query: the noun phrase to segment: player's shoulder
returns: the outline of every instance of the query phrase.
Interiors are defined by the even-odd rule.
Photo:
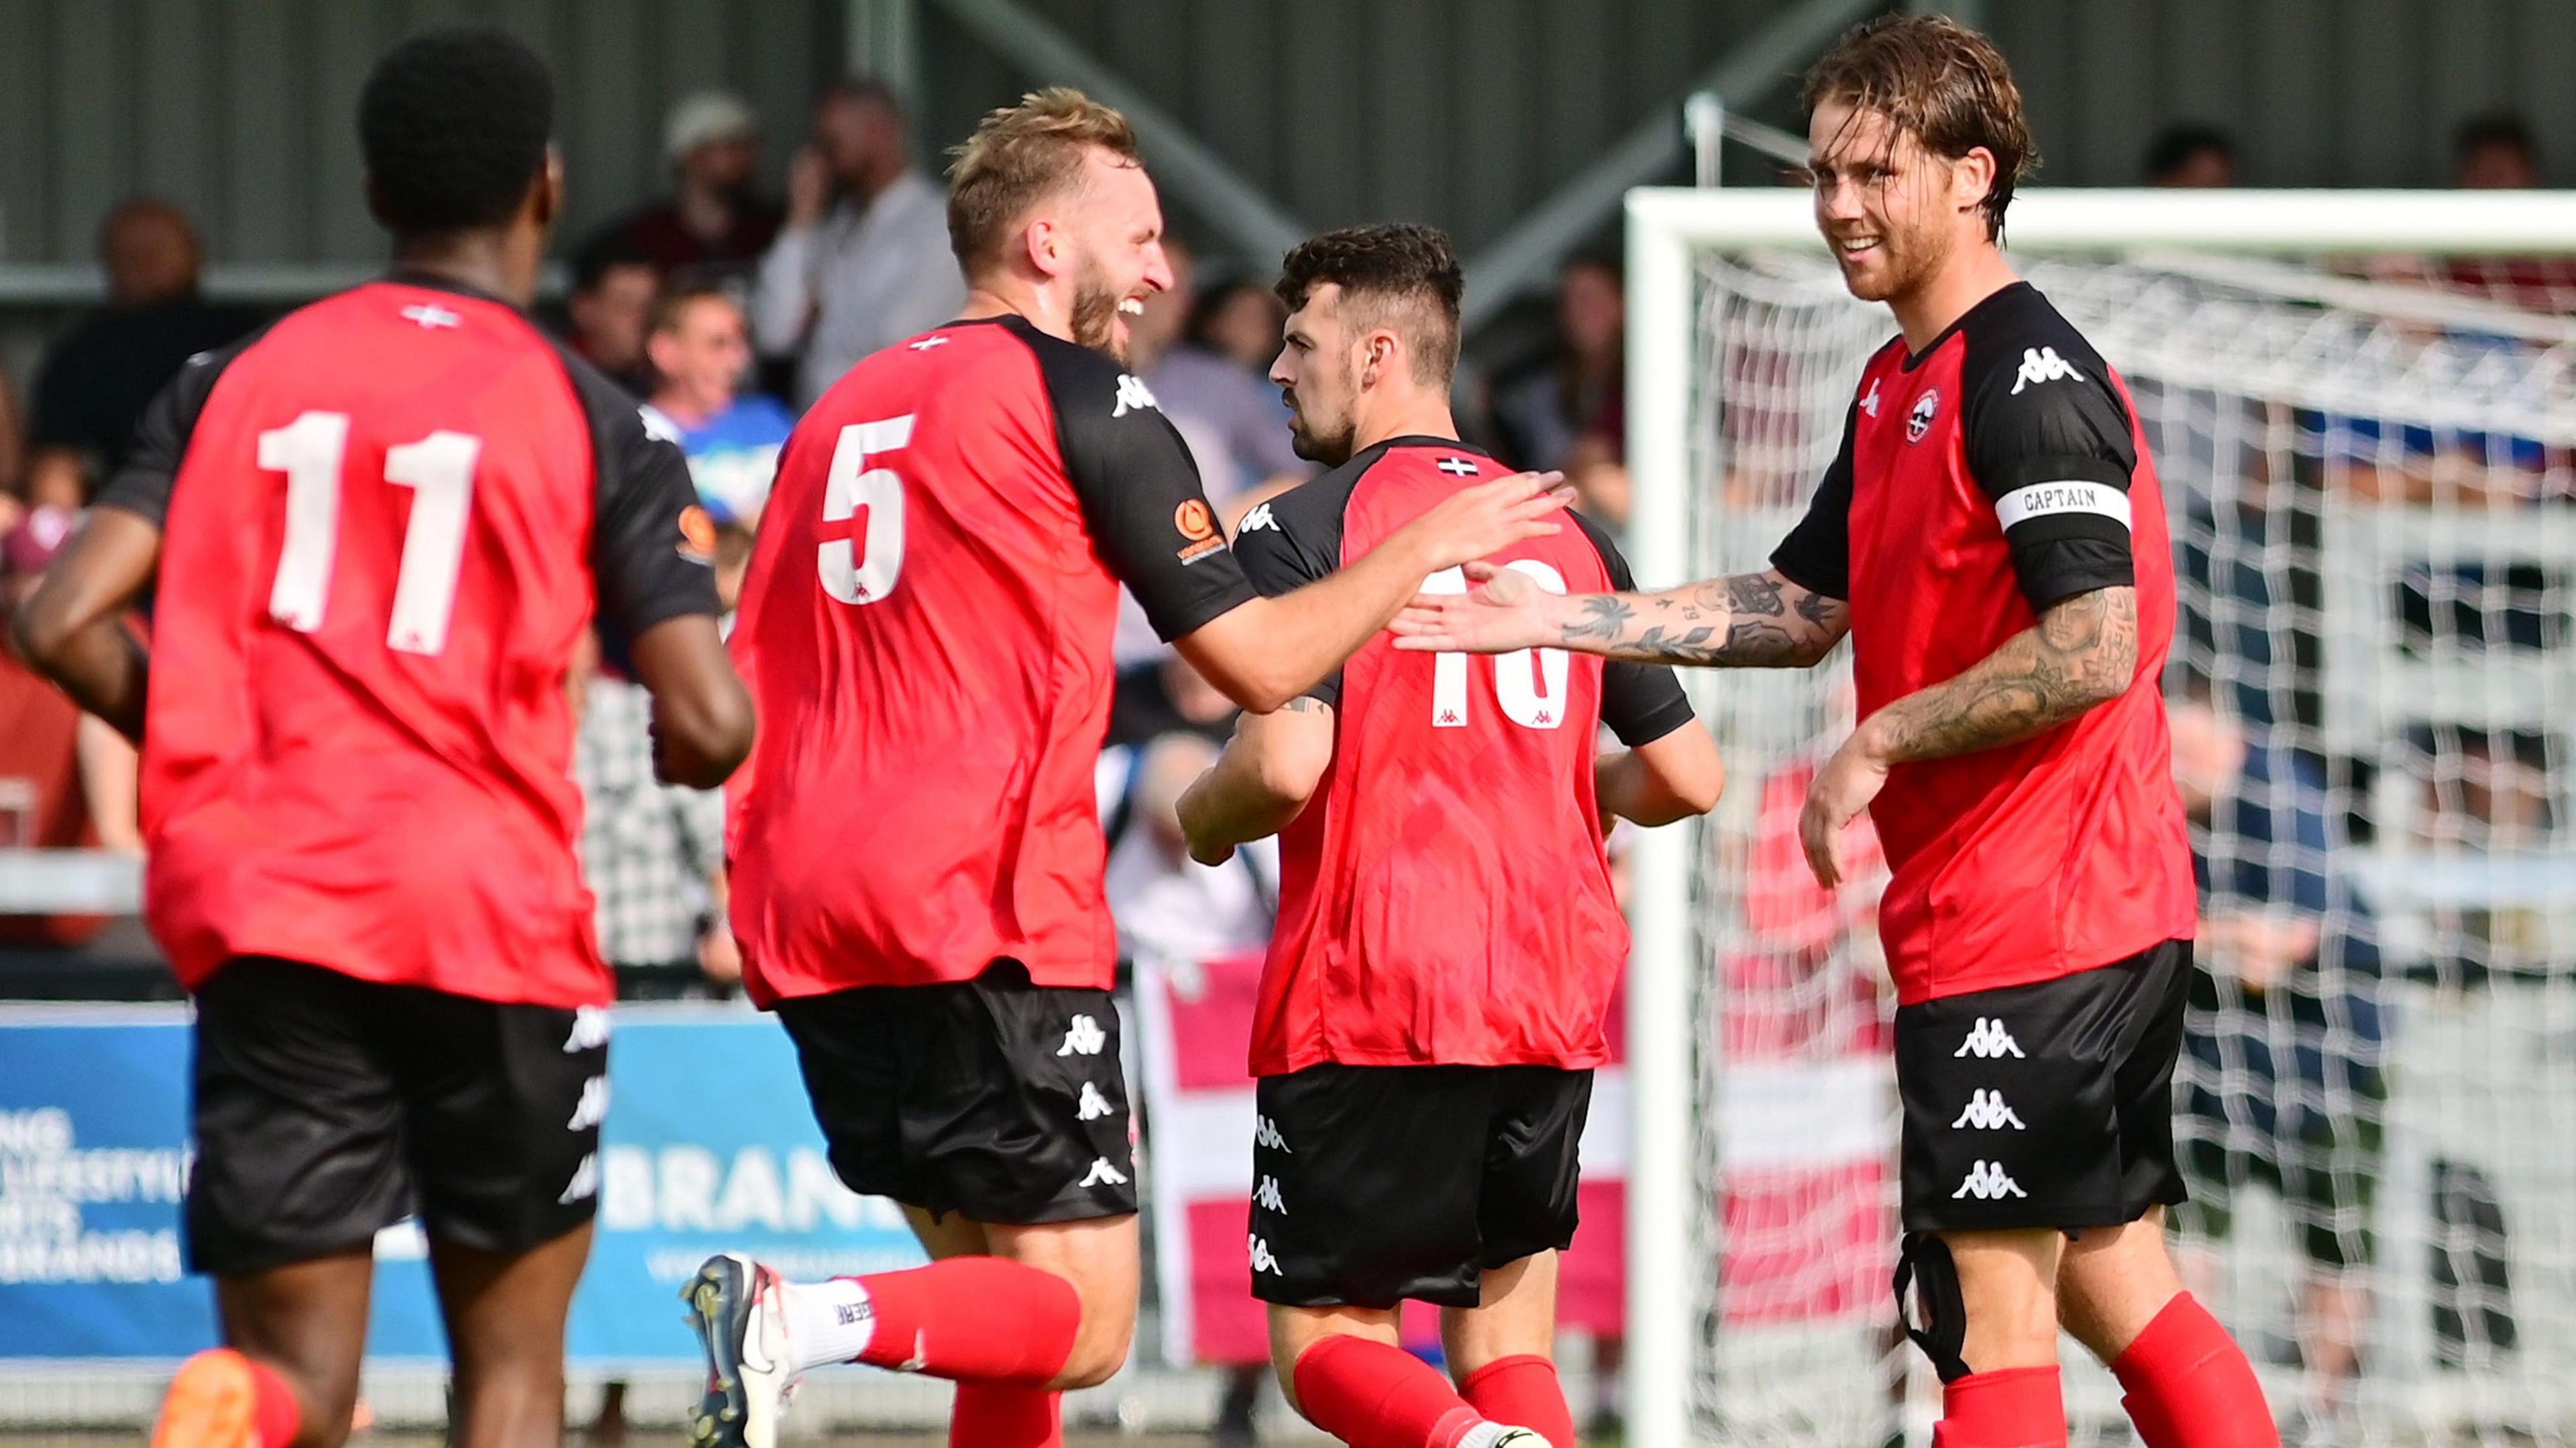
[[[2016,396],[2032,387],[2057,382],[2087,383],[2109,389],[2109,368],[2088,339],[2034,286],[2025,281],[2009,285],[1975,306],[1962,320],[1960,328],[1964,351],[1961,361],[1962,387],[1972,397],[1995,385]]]
[[[1047,333],[1020,316],[1004,316],[992,324],[998,332],[1016,340],[1033,358],[1048,393],[1059,409],[1102,412],[1111,421],[1148,413],[1160,416],[1160,406],[1147,383],[1118,360],[1093,348]]]

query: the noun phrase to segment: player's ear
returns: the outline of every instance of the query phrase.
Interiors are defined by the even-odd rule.
[[[1962,212],[1980,208],[1995,184],[1998,168],[1993,151],[1978,145],[1951,163],[1952,202]]]
[[[1051,278],[1059,274],[1062,264],[1061,254],[1064,240],[1057,225],[1050,219],[1038,218],[1030,221],[1022,230],[1021,241],[1030,265],[1041,276]]]
[[[547,149],[544,160],[532,182],[527,207],[535,224],[542,229],[550,228],[561,213],[564,199],[564,173],[560,155],[550,143]]]

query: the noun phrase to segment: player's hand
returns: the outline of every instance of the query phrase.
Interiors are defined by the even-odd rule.
[[[1846,828],[1874,799],[1887,782],[1888,765],[1866,746],[1866,728],[1847,739],[1812,781],[1799,822],[1800,842],[1815,879],[1828,890],[1838,889],[1845,879],[1843,840]]]
[[[1467,593],[1420,593],[1389,623],[1398,649],[1416,651],[1494,653],[1562,643],[1553,615],[1553,595],[1545,593],[1524,573],[1482,562],[1467,562],[1462,571],[1474,587]]]
[[[1559,472],[1515,474],[1467,488],[1449,496],[1408,525],[1422,543],[1426,573],[1479,560],[1516,542],[1557,532],[1561,526],[1554,518],[1576,495]]]
[[[808,228],[818,222],[829,207],[833,182],[829,162],[817,147],[808,145],[799,149],[792,158],[787,172],[785,225],[790,228]]]
[[[697,953],[701,970],[710,980],[729,986],[739,982],[742,976],[742,962],[738,944],[727,926],[720,923],[700,936]]]

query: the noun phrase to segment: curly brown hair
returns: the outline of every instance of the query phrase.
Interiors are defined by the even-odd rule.
[[[1808,113],[1829,100],[1880,113],[1930,152],[1955,160],[1982,146],[1995,158],[1995,177],[1982,206],[1990,238],[1999,238],[2016,185],[2040,162],[2026,123],[2022,96],[2000,51],[1987,36],[1934,13],[1881,16],[1855,26],[1810,68],[1803,83],[1802,102]]]
[[[1463,275],[1451,240],[1437,228],[1411,223],[1384,223],[1336,230],[1311,238],[1286,255],[1275,291],[1291,312],[1299,310],[1316,287],[1328,283],[1341,287],[1345,308],[1357,327],[1392,326],[1404,335],[1412,353],[1416,380],[1428,386],[1446,385],[1458,360]]]
[[[948,217],[953,253],[971,275],[999,259],[1011,226],[1060,187],[1079,182],[1085,151],[1099,148],[1129,165],[1142,165],[1133,128],[1124,114],[1070,87],[1052,87],[1025,94],[1017,104],[989,111],[969,138],[951,151]]]

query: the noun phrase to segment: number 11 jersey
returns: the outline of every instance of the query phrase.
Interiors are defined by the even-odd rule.
[[[816,402],[784,447],[730,643],[762,721],[752,757],[727,794],[732,918],[751,996],[761,1004],[854,988],[972,980],[997,958],[1019,960],[1035,985],[1104,989],[1113,981],[1116,945],[1102,887],[1104,849],[1094,783],[1113,687],[1111,644],[1122,581],[1164,639],[1177,639],[1255,596],[1210,509],[1185,445],[1144,384],[1104,356],[1009,317],[953,323],[866,357]]]
[[[1397,651],[1382,633],[1309,694],[1336,710],[1333,759],[1305,808],[1282,836],[1281,905],[1256,1009],[1250,1068],[1256,1076],[1286,1074],[1325,1062],[1359,1066],[1453,1065],[1591,1068],[1606,1059],[1605,1017],[1630,938],[1612,893],[1595,792],[1596,729],[1603,723],[1632,748],[1692,723],[1692,710],[1670,670],[1547,648],[1489,657]],[[1264,592],[1280,593],[1331,573],[1456,490],[1509,471],[1481,452],[1446,438],[1400,437],[1364,450],[1346,464],[1246,514],[1237,544],[1245,568]],[[1558,532],[1517,543],[1490,558],[1553,592],[1596,593],[1635,586],[1613,542],[1589,521],[1570,513]],[[1433,574],[1425,591],[1466,591],[1462,570]]]
[[[592,619],[629,638],[678,615],[716,613],[705,524],[678,450],[647,436],[634,402],[504,302],[439,282],[398,276],[302,307],[243,344],[191,359],[145,414],[129,459],[96,500],[162,527],[140,801],[147,854],[146,917],[183,983],[193,988],[235,956],[278,956],[358,978],[501,1002],[574,1008],[611,999],[577,858],[582,799],[569,774],[574,723],[565,677]]]

